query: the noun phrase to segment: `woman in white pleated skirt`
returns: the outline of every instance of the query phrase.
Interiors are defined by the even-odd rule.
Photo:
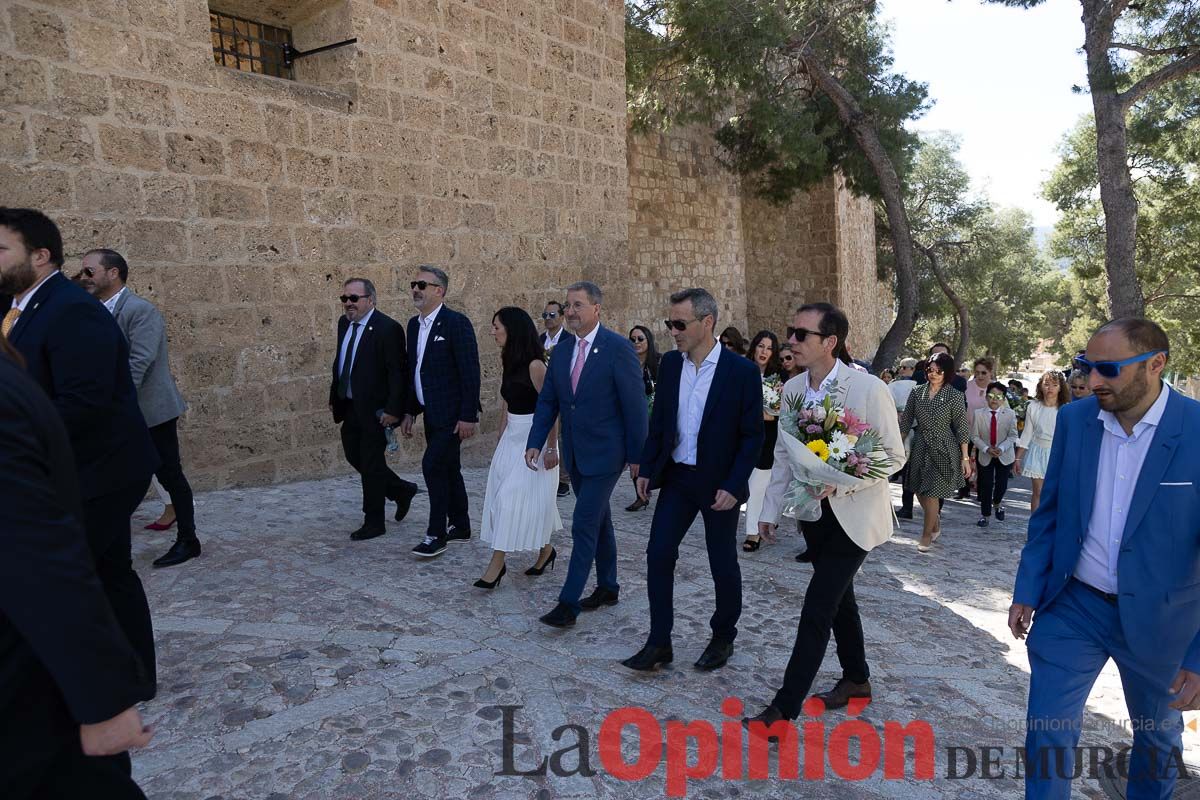
[[[542,346],[534,322],[524,310],[507,306],[498,311],[492,321],[493,337],[501,349],[503,370],[501,392],[503,416],[499,441],[489,469],[482,517],[481,540],[492,547],[492,557],[483,575],[474,585],[485,590],[495,588],[507,571],[505,557],[510,552],[538,551],[536,563],[526,571],[526,575],[541,575],[547,567],[553,568],[557,554],[550,540],[553,533],[564,529],[557,506],[558,468],[557,446],[543,449],[538,471],[531,470],[525,463],[526,444],[531,429],[538,396],[546,375]],[[557,423],[546,440],[552,444],[557,441]]]

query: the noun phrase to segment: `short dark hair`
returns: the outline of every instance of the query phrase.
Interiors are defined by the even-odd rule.
[[[1142,352],[1156,351],[1163,351],[1169,360],[1170,345],[1168,336],[1165,332],[1157,323],[1145,318],[1126,317],[1115,319],[1106,323],[1098,329],[1097,333],[1112,331],[1120,331],[1135,349]]]
[[[690,301],[693,306],[693,310],[698,319],[712,315],[714,324],[714,328],[719,316],[718,306],[716,300],[706,289],[694,287],[678,291],[670,295],[670,301],[672,305]]]
[[[62,237],[58,227],[51,219],[40,211],[33,209],[0,207],[0,226],[9,228],[20,236],[28,250],[45,249],[49,251],[51,263],[61,268],[64,262]]]
[[[369,279],[358,277],[352,277],[345,280],[343,284],[343,288],[354,282],[362,283],[367,296],[375,300],[377,299],[377,294],[375,285]]]
[[[849,366],[852,362],[846,342],[850,328],[848,318],[843,311],[830,303],[821,302],[803,304],[797,309],[796,314],[812,311],[819,312],[822,316],[817,328],[822,337],[837,336],[838,343],[832,355]]]
[[[998,381],[992,381],[987,386],[984,393],[990,392],[993,390],[997,390],[1004,394],[1007,392],[1007,387],[1002,383]]]
[[[554,300],[550,300],[544,305],[547,307],[552,305],[557,307],[558,311],[560,315],[564,312],[564,305],[560,301]]]
[[[97,248],[88,251],[85,256],[96,254],[100,256],[100,265],[106,269],[117,269],[120,279],[123,283],[127,282],[129,269],[126,261],[123,256],[114,250],[105,248]]]
[[[435,276],[444,291],[448,291],[449,280],[448,275],[444,270],[432,265],[422,264],[418,266],[418,273],[424,272]]]
[[[949,345],[943,342],[934,342],[930,347],[927,354],[932,356],[934,349],[940,347],[945,348],[948,352],[952,351]]]
[[[973,366],[977,367],[981,365],[985,366],[991,373],[995,374],[995,364],[992,358],[985,357],[979,357],[974,360]]]
[[[927,363],[926,374],[930,366],[936,367],[943,372],[947,385],[955,374],[955,360],[949,353],[938,353],[930,356]]]

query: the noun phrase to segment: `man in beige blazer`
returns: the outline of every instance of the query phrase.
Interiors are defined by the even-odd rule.
[[[872,697],[862,628],[852,582],[869,551],[891,538],[895,523],[887,477],[903,468],[906,459],[893,399],[886,385],[875,376],[849,368],[850,358],[845,343],[850,327],[844,312],[825,302],[800,306],[788,331],[794,358],[805,371],[784,385],[785,404],[794,397],[812,405],[832,394],[835,403],[853,411],[880,433],[884,449],[891,463],[882,476],[853,491],[827,486],[822,498],[822,515],[816,522],[802,522],[802,530],[812,556],[813,573],[800,614],[797,636],[781,688],[765,711],[743,722],[771,723],[797,717],[823,659],[832,632],[843,674],[831,691],[816,695],[829,708],[841,708],[852,698]],[[770,538],[780,518],[782,500],[792,480],[792,470],[782,441],[776,446],[774,467],[760,518],[760,535]]]
[[[976,409],[971,426],[971,440],[975,447],[978,467],[978,495],[982,514],[976,525],[982,528],[987,527],[993,510],[998,521],[1003,521],[1005,517],[1002,501],[1006,491],[1012,464],[1015,458],[1015,448],[1018,438],[1017,424],[1015,414],[1007,404],[1004,384],[993,381],[985,390],[986,408]]]

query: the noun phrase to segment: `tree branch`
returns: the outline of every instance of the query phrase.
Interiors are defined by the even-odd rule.
[[[1172,55],[1181,57],[1185,57],[1194,49],[1194,45],[1184,45],[1168,48],[1161,48],[1157,49],[1140,46],[1135,44],[1113,42],[1108,46],[1112,49],[1119,49],[1131,51],[1147,56],[1155,56]]]
[[[1128,89],[1118,95],[1118,100],[1123,111],[1127,113],[1132,105],[1147,94],[1165,84],[1193,73],[1200,72],[1200,47],[1195,52],[1168,65],[1141,79]]]
[[[1178,294],[1163,294],[1153,296],[1146,301],[1147,305],[1148,305],[1159,300],[1168,299],[1181,299],[1200,300],[1200,295]]]

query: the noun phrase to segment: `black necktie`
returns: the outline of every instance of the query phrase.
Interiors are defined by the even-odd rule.
[[[342,399],[346,399],[350,386],[350,380],[353,363],[354,350],[359,331],[360,323],[356,322],[352,324],[352,329],[343,363],[338,385],[338,396]]]

